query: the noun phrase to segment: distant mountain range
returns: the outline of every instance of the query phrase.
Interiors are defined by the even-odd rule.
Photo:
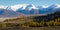
[[[28,15],[31,14],[47,14],[54,13],[56,11],[60,11],[60,5],[56,4],[54,4],[50,6],[35,6],[32,4],[33,5],[27,4],[23,4],[25,5],[20,5],[20,8],[16,9],[15,11]],[[17,5],[16,4],[16,6],[17,6]]]
[[[50,14],[56,12],[56,11],[60,11],[60,5],[56,4],[49,6],[35,6],[32,4],[33,5],[27,4],[21,4],[23,5],[19,4],[18,5],[10,6],[0,6],[0,17],[2,17],[6,16],[7,17],[14,16],[27,15],[40,14]]]
[[[7,9],[0,9],[0,17],[15,17],[24,15],[24,14],[17,12],[16,12],[11,9],[10,10],[7,6]]]

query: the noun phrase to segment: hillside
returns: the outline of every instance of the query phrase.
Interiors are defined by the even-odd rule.
[[[15,18],[15,19],[6,19],[5,21],[2,22],[6,23],[8,27],[10,24],[11,26],[14,25],[14,26],[20,26],[20,27],[45,27],[46,26],[46,27],[50,27],[50,26],[60,26],[60,12],[56,12],[52,14],[48,14],[44,16],[20,16],[21,17]],[[9,24],[9,23],[11,23]],[[11,25],[12,24],[12,25]]]

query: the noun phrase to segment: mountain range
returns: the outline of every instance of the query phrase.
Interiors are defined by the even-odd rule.
[[[17,4],[19,5],[7,6],[0,6],[0,17],[6,17],[4,16],[8,17],[11,17],[23,15],[28,15],[39,14],[39,15],[42,14],[50,14],[56,12],[56,11],[60,11],[60,5],[56,4],[50,5],[52,6],[36,6],[32,4]]]

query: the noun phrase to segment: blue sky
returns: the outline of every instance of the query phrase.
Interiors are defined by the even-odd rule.
[[[60,0],[0,0],[0,5],[7,5],[7,6],[19,4],[33,4],[37,6],[44,5],[48,5],[46,6],[54,4],[60,4]]]

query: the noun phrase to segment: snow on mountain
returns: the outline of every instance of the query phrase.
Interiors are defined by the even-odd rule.
[[[22,10],[27,9],[29,10],[34,9],[39,9],[37,8],[32,4],[33,5],[27,4],[19,4],[17,5],[11,6],[11,9],[15,11],[19,9],[20,7]]]
[[[28,9],[30,10],[35,9],[39,9],[37,7],[32,4],[30,8]]]
[[[10,8],[12,7],[7,7],[4,9],[5,8],[0,8],[0,17],[13,17],[20,16],[24,15],[24,14],[17,12],[14,11]]]
[[[8,7],[15,11],[21,8],[22,10],[27,9],[29,10],[34,9],[46,8],[60,8],[60,5],[56,4],[49,6],[38,6],[38,7],[32,4],[16,4],[18,5],[13,5]],[[1,4],[0,9],[3,8],[1,9],[5,9],[9,6],[2,6]]]
[[[56,11],[60,11],[60,5],[56,4],[54,4],[50,6],[36,6],[32,4],[16,4],[18,5],[6,6],[0,6],[0,10],[1,9],[13,10],[13,11],[25,14],[36,14],[34,13],[42,14],[46,14],[51,13]]]
[[[60,5],[56,4],[52,4],[54,5],[46,6],[41,6],[37,7],[39,8],[39,14],[46,14],[53,13],[57,11],[60,11]]]
[[[54,11],[59,11],[60,9],[60,5],[56,4],[54,4],[50,6],[49,5],[48,10],[49,10],[53,11],[54,13]],[[58,9],[59,9],[59,10],[58,10]]]
[[[31,14],[35,12],[37,9],[38,11],[38,8],[32,4],[33,5],[30,4],[23,6],[16,11],[22,13],[27,14]]]
[[[19,8],[21,8],[23,6],[19,4],[17,5],[11,6],[11,9],[15,11]]]
[[[60,5],[58,4],[53,5],[56,7],[54,8],[60,8]]]
[[[48,8],[48,6],[41,6],[41,8]]]
[[[1,9],[6,9],[8,7],[6,6],[1,5],[0,8]]]
[[[57,9],[57,11],[60,10],[60,5],[56,4],[54,4],[50,6],[37,6],[37,7],[32,4],[32,5],[29,4],[25,6],[25,9],[23,6],[16,11],[18,12],[26,14],[27,14],[31,13],[29,14],[33,13],[33,14],[38,12],[38,14],[46,14],[55,12]]]
[[[11,9],[15,11],[20,8],[24,9],[25,9],[28,4],[19,4],[11,6]],[[22,8],[22,7],[23,7],[24,8]]]

